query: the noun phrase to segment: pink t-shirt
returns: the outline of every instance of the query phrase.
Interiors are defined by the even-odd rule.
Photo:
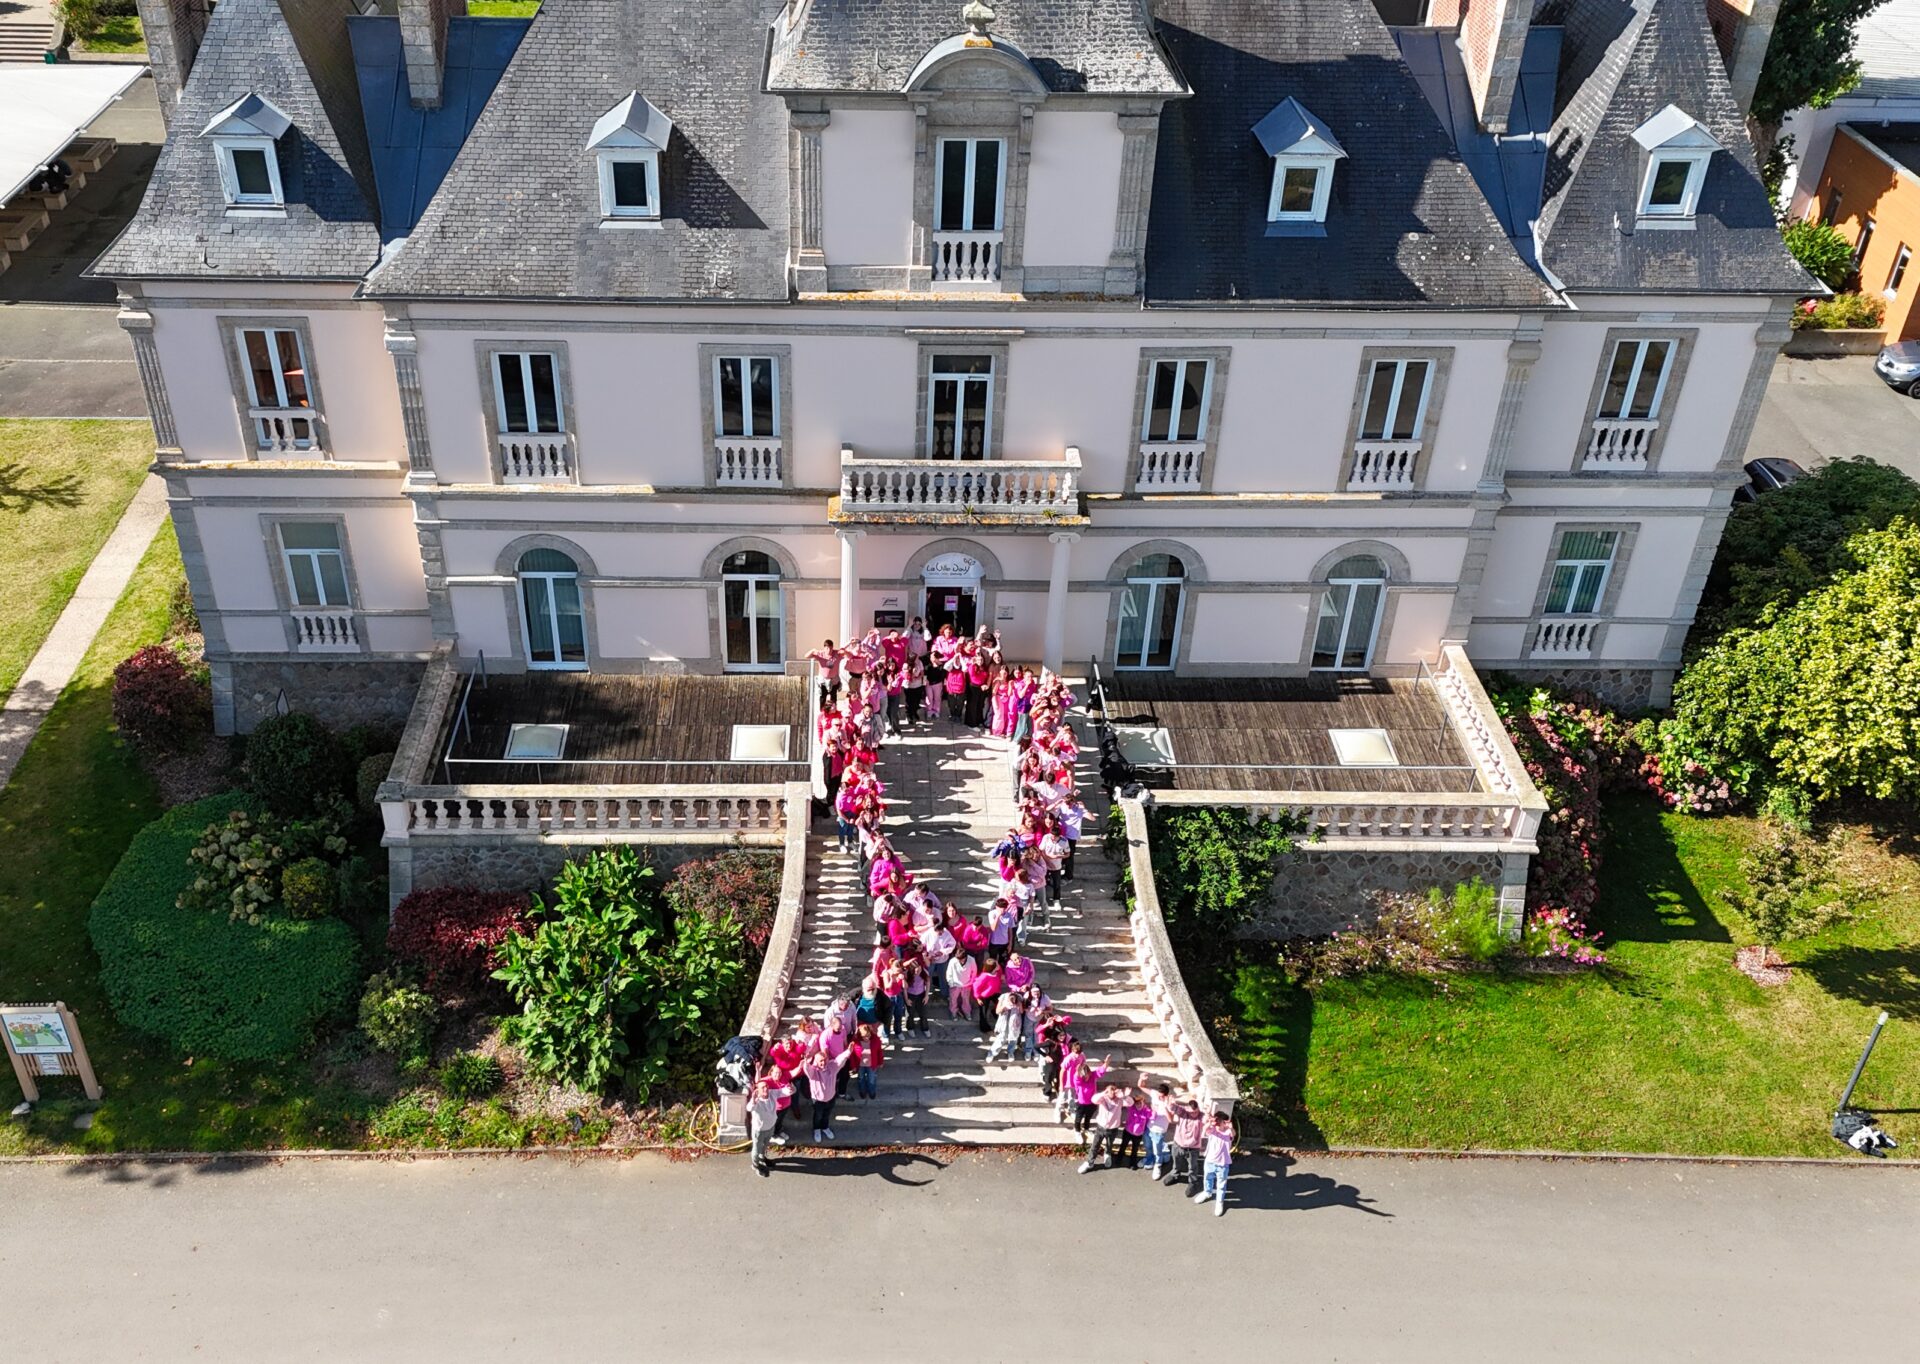
[[[1117,1130],[1125,1125],[1127,1118],[1127,1098],[1123,1095],[1114,1095],[1102,1092],[1094,1100],[1096,1108],[1096,1122],[1101,1128]]]
[[[1007,988],[1016,990],[1025,988],[1032,982],[1034,975],[1034,968],[1031,961],[1023,957],[1017,961],[1009,960],[1004,967],[1004,978]]]
[[[1230,1128],[1218,1129],[1210,1125],[1204,1130],[1204,1160],[1208,1165],[1227,1166],[1231,1163],[1232,1132]]]

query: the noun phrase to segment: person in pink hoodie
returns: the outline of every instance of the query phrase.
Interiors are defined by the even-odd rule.
[[[836,1053],[818,1051],[809,1056],[803,1067],[812,1101],[813,1140],[817,1144],[835,1139],[830,1124],[840,1077],[851,1055],[851,1044],[849,1043]]]
[[[1081,1042],[1076,1039],[1070,1043],[1068,1053],[1063,1061],[1061,1075],[1062,1092],[1073,1104],[1075,1113],[1074,1130],[1084,1143],[1092,1140],[1089,1131],[1095,1115],[1095,1098],[1099,1083],[1110,1067],[1111,1057],[1106,1057],[1097,1068],[1088,1064]]]
[[[1096,1110],[1094,1135],[1086,1157],[1078,1169],[1081,1174],[1089,1172],[1104,1156],[1109,1167],[1118,1166],[1129,1104],[1128,1092],[1116,1081],[1106,1081],[1100,1088],[1093,1103]]]

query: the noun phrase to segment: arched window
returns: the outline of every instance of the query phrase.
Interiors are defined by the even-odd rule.
[[[1364,671],[1369,667],[1379,631],[1388,570],[1379,558],[1368,554],[1354,554],[1341,559],[1329,569],[1316,623],[1312,665],[1315,670]]]
[[[1144,555],[1129,567],[1120,603],[1115,664],[1118,669],[1169,670],[1174,668],[1184,608],[1186,568],[1179,557],[1165,552]]]
[[[583,603],[576,562],[561,550],[541,547],[523,552],[516,566],[522,610],[522,622],[529,668],[583,670],[587,667]]]
[[[731,671],[778,671],[784,667],[784,598],[779,565],[768,553],[747,549],[726,557],[722,569],[725,666]]]

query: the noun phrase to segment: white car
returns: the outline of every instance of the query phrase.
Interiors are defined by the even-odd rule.
[[[1920,341],[1908,340],[1888,345],[1880,351],[1874,365],[1876,374],[1890,386],[1916,398],[1920,398]]]

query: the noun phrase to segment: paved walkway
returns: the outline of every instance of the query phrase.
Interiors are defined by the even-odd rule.
[[[73,675],[151,543],[167,511],[165,484],[151,474],[143,483],[82,578],[67,605],[0,710],[0,791],[5,789],[27,747]]]
[[[929,1006],[930,1036],[889,1045],[876,1102],[858,1104],[851,1095],[837,1107],[833,1125],[839,1144],[1057,1144],[1071,1141],[1071,1129],[1058,1125],[1031,1063],[985,1062],[986,1042],[971,1020],[949,1019],[947,1006],[934,999]],[[1018,818],[1007,763],[1008,740],[978,737],[941,718],[885,745],[878,768],[889,801],[888,832],[910,871],[970,915],[985,913],[998,886],[990,851]],[[1112,1053],[1115,1067],[1172,1077],[1171,1058],[1134,966],[1128,923],[1115,897],[1116,871],[1100,852],[1097,825],[1091,819],[1062,908],[1030,936],[1028,954],[1036,963],[1036,978],[1071,1018],[1091,1057]],[[809,841],[807,919],[785,1023],[820,1013],[838,990],[857,991],[869,965],[875,930],[856,859],[840,854],[828,824]],[[787,1128],[801,1142],[807,1138],[806,1099],[798,1097]],[[1097,774],[1083,767],[1079,785],[1098,799]]]
[[[903,1152],[850,1158],[785,1154],[769,1179],[753,1178],[744,1158],[378,1160],[226,1166],[0,1166],[0,1280],[44,1291],[12,1294],[0,1350],[7,1360],[386,1361],[819,1361],[866,1356],[895,1344],[984,1364],[1000,1361],[1376,1361],[1451,1364],[1720,1361],[1760,1364],[1911,1359],[1920,1324],[1913,1251],[1920,1242],[1920,1171],[1905,1169],[1305,1158],[1293,1165],[1242,1157],[1220,1219],[1133,1173],[1074,1174],[1070,1160]]]

